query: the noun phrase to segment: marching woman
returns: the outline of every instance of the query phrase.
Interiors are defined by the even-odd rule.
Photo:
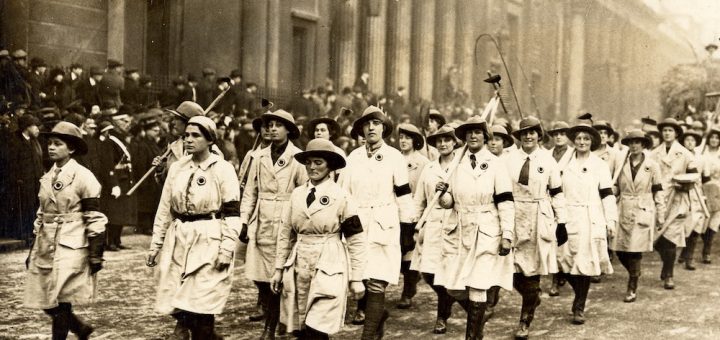
[[[437,317],[433,333],[438,334],[444,334],[447,330],[447,319],[451,316],[452,306],[454,300],[443,286],[436,284],[435,275],[440,268],[442,259],[443,235],[443,226],[447,224],[454,224],[458,222],[450,209],[445,209],[436,204],[429,213],[423,226],[419,226],[417,243],[413,253],[412,263],[410,269],[420,272],[424,281],[429,284],[437,296]],[[415,187],[414,198],[417,214],[422,215],[428,204],[432,200],[435,193],[436,184],[443,179],[455,155],[454,151],[458,143],[452,127],[444,125],[432,135],[427,137],[427,142],[435,147],[439,153],[439,158],[427,164],[422,171]]]
[[[720,130],[713,128],[708,133],[706,139],[706,149],[703,155],[703,163],[704,167],[703,172],[703,190],[705,194],[708,208],[711,215],[706,224],[705,229],[702,235],[703,246],[702,253],[702,262],[709,265],[712,261],[710,256],[711,252],[713,239],[720,226]]]
[[[272,140],[271,145],[255,153],[240,207],[241,214],[242,234],[246,234],[249,240],[247,249],[245,273],[247,278],[253,281],[260,291],[261,303],[266,315],[262,339],[274,339],[280,315],[280,296],[272,292],[270,281],[275,272],[277,233],[283,222],[282,218],[290,207],[290,196],[294,188],[303,185],[307,182],[307,175],[304,165],[295,161],[294,155],[302,151],[290,141],[300,137],[300,132],[291,114],[281,109],[271,113],[267,112],[261,115],[263,126],[267,127]]]
[[[616,200],[612,192],[612,177],[606,162],[592,151],[600,145],[600,134],[588,124],[578,124],[568,130],[567,134],[575,146],[575,152],[567,165],[563,170],[562,180],[566,203],[567,219],[566,228],[568,239],[566,246],[559,251],[558,258],[562,271],[575,292],[572,310],[574,324],[583,324],[585,320],[584,313],[591,277],[613,272],[607,249],[608,239],[613,237],[616,228],[617,214]]]
[[[492,136],[491,140],[488,141],[487,146],[488,150],[493,154],[498,157],[503,157],[508,154],[514,150],[514,148],[510,148],[515,144],[513,137],[508,134],[506,129],[501,125],[493,125],[491,128]]]
[[[675,190],[685,191],[680,187],[676,187],[673,181],[674,176],[687,173],[698,173],[697,168],[694,163],[694,156],[677,141],[683,134],[682,126],[673,118],[667,118],[657,125],[662,138],[662,143],[651,152],[652,158],[660,165],[661,177],[661,183],[665,191],[667,218],[678,216],[668,226],[664,226],[664,230],[656,241],[654,245],[660,256],[663,263],[661,275],[665,289],[674,289],[673,273],[677,247],[685,247],[686,225],[690,223],[688,203],[684,199],[685,195],[674,195]]]
[[[328,339],[328,335],[338,332],[344,323],[346,309],[348,285],[356,300],[362,297],[365,289],[362,280],[365,263],[366,238],[349,193],[333,180],[332,172],[345,166],[345,158],[335,150],[335,146],[328,140],[318,138],[310,141],[305,151],[293,155],[297,161],[304,164],[310,180],[305,184],[294,189],[290,199],[290,207],[279,230],[275,271],[272,280],[272,289],[277,294],[281,294],[281,318],[288,331],[302,330],[301,339]]]
[[[539,143],[542,139],[543,133],[540,120],[531,116],[520,121],[519,129],[513,132],[520,142],[520,147],[507,156],[506,163],[513,186],[513,195],[515,207],[515,234],[514,247],[515,271],[513,283],[515,288],[522,296],[522,304],[518,331],[514,334],[516,339],[525,339],[529,337],[529,329],[536,309],[540,304],[540,276],[558,273],[557,244],[563,243],[566,236],[565,225],[567,219],[564,195],[562,191],[562,182],[559,167],[550,153],[540,149]]]
[[[365,282],[366,294],[358,303],[358,307],[353,320],[354,324],[364,324],[362,335],[362,339],[371,339],[382,338],[384,331],[384,324],[389,315],[385,307],[385,292],[388,284],[397,284],[401,265],[401,254],[403,249],[412,249],[415,225],[413,220],[416,215],[407,178],[407,162],[398,150],[384,143],[383,138],[389,137],[392,132],[392,123],[379,107],[369,106],[353,124],[351,134],[355,136],[363,136],[366,141],[365,146],[355,149],[347,158],[347,167],[343,169],[338,183],[348,190],[358,206],[358,214],[367,237],[367,263],[362,277]]]
[[[86,154],[88,149],[79,127],[67,122],[60,122],[48,133],[43,133],[48,140],[48,156],[55,164],[40,180],[39,200],[40,204],[34,224],[35,239],[26,263],[28,272],[25,286],[24,307],[43,309],[52,319],[52,339],[66,339],[70,330],[80,339],[87,339],[93,331],[92,327],[82,322],[72,311],[73,305],[93,303],[96,292],[96,274],[102,267],[107,218],[98,210],[101,185],[90,171],[78,163],[71,157]]]
[[[467,148],[455,171],[447,183],[438,182],[436,190],[443,192],[439,202],[444,209],[452,208],[458,219],[458,224],[446,224],[443,228],[443,262],[435,278],[435,284],[444,286],[457,299],[468,299],[467,312],[466,339],[482,339],[487,298],[486,291],[494,285],[511,291],[513,285],[513,257],[511,253],[512,241],[514,237],[514,211],[511,181],[505,166],[499,158],[484,148],[484,144],[492,137],[484,120],[478,116],[474,116],[454,130],[456,137],[465,139]]]
[[[418,128],[411,124],[405,123],[398,125],[398,144],[400,151],[405,158],[408,166],[408,181],[412,194],[416,189],[416,184],[420,176],[421,172],[430,161],[418,151],[424,148],[425,142],[424,137]],[[417,284],[420,279],[420,272],[410,269],[412,257],[412,249],[404,249],[401,265],[401,272],[403,276],[403,289],[401,295],[401,299],[397,305],[398,309],[409,309],[412,305],[412,299],[417,292]]]
[[[569,140],[566,134],[570,127],[569,124],[563,121],[557,121],[552,124],[551,129],[547,129],[547,134],[552,138],[553,146],[549,151],[559,167],[558,168],[561,174],[564,168],[568,163],[574,153],[574,148],[569,144]],[[551,274],[552,278],[551,286],[548,292],[549,296],[559,296],[559,288],[565,284],[566,280],[562,273]],[[560,248],[565,247],[565,244],[557,246]],[[556,253],[562,253],[559,249]]]
[[[695,247],[698,239],[703,232],[706,224],[706,218],[703,211],[700,200],[704,195],[700,188],[698,195],[690,194],[690,204],[691,210],[689,223],[685,224],[686,246],[682,250],[680,254],[679,262],[684,264],[684,268],[691,271],[696,269],[693,256],[695,251]],[[697,126],[693,124],[694,128],[688,130],[683,133],[682,138],[683,145],[693,156],[693,161],[698,170],[704,169],[703,162],[704,158],[701,153],[698,147],[701,143],[702,139],[702,134],[696,130]],[[700,130],[702,130],[702,125],[700,122]]]
[[[629,276],[627,287],[627,294],[623,301],[630,303],[635,301],[637,296],[638,279],[641,275],[641,262],[643,253],[652,252],[657,220],[658,225],[662,225],[665,220],[665,200],[662,190],[660,167],[644,150],[652,146],[652,140],[640,129],[630,131],[621,143],[629,147],[630,156],[623,166],[617,183],[619,192],[618,202],[619,218],[617,232],[611,243],[611,248],[616,254],[619,260],[628,272]]]
[[[220,156],[210,152],[210,148],[216,139],[216,125],[211,119],[203,116],[196,116],[189,119],[185,130],[184,149],[189,155],[182,157],[171,165],[164,186],[154,225],[152,240],[146,264],[151,267],[158,265],[159,269],[156,308],[159,312],[172,315],[177,321],[174,335],[182,339],[189,339],[188,334],[192,333],[192,339],[219,339],[214,330],[215,315],[222,313],[230,293],[234,258],[240,230],[239,209],[239,183],[233,165]]]

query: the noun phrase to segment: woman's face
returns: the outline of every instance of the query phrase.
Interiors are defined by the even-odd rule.
[[[502,137],[495,135],[488,141],[488,150],[495,155],[499,155],[502,154],[504,147],[504,141]]]
[[[367,143],[373,145],[377,143],[381,140],[383,132],[385,127],[379,119],[371,119],[364,123],[362,127],[363,131],[363,134],[365,138]]]
[[[691,136],[686,136],[683,140],[683,146],[687,149],[691,151],[694,150],[697,146],[697,144],[695,138]]]
[[[478,151],[483,147],[485,138],[483,130],[478,128],[479,129],[472,129],[467,131],[465,135],[466,144],[469,150],[474,153]]]
[[[539,135],[537,131],[533,129],[529,130],[524,131],[520,134],[522,146],[524,150],[532,150],[537,147],[539,138]]]
[[[401,152],[409,152],[413,150],[413,141],[411,137],[404,133],[400,133],[399,135],[398,144]]]
[[[67,143],[61,139],[56,137],[50,137],[48,141],[48,155],[50,159],[54,162],[62,161],[70,157],[74,152],[74,150],[70,149]]]
[[[592,137],[586,132],[579,132],[575,137],[574,142],[576,149],[581,152],[589,152],[591,148],[592,142]]]
[[[567,144],[568,140],[566,133],[563,131],[558,131],[560,132],[556,132],[551,135],[553,139],[555,147],[556,146],[562,146]]]
[[[282,122],[275,120],[270,120],[267,124],[267,128],[270,133],[271,140],[275,143],[277,143],[281,145],[287,140],[289,132],[286,126]]]
[[[323,123],[320,123],[315,126],[314,135],[315,138],[320,138],[328,140],[330,139],[330,133],[327,124]]]
[[[631,140],[629,143],[629,149],[632,154],[640,154],[643,150],[644,149],[642,140]]]
[[[185,130],[184,139],[184,147],[186,151],[190,154],[200,153],[205,151],[209,149],[210,143],[204,136],[197,125],[188,125]]]
[[[677,135],[675,129],[671,127],[667,126],[662,129],[662,138],[664,142],[673,142],[677,137]]]
[[[440,156],[446,156],[452,153],[456,145],[456,139],[451,136],[440,136],[436,141],[436,147],[439,152]]]
[[[186,125],[187,125],[185,121],[177,117],[174,117],[172,123],[172,132],[174,136],[183,136],[186,130]]]
[[[306,161],[305,160],[305,165],[308,176],[311,181],[318,182],[324,179],[329,174],[330,170],[327,162],[325,159],[318,157],[308,157]]]
[[[711,147],[716,148],[720,146],[720,135],[716,134],[718,133],[714,133],[710,135],[708,139],[708,145]]]

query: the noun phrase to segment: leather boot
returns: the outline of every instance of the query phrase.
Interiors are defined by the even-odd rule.
[[[190,340],[190,330],[188,326],[187,312],[181,311],[176,313],[172,314],[173,318],[175,318],[177,322],[173,332],[173,339],[178,340]]]
[[[90,334],[94,332],[94,328],[91,326],[82,322],[73,312],[68,314],[69,327],[70,331],[76,335],[79,340],[85,340],[89,339]]]
[[[637,288],[638,278],[637,276],[630,276],[628,280],[627,291],[626,297],[625,297],[623,301],[627,303],[631,303],[636,301],[636,292]]]
[[[559,279],[559,274],[552,274],[552,283],[548,293],[551,297],[559,296],[559,283],[560,277]]]
[[[674,289],[675,285],[674,284],[673,277],[671,276],[667,276],[664,280],[663,286],[665,290],[670,290]]]
[[[195,314],[195,326],[192,333],[192,340],[220,340],[224,339],[215,332],[214,323],[215,325],[215,319],[214,315],[204,314]]]
[[[483,333],[484,323],[483,321],[485,312],[487,307],[487,303],[483,302],[468,301],[468,308],[466,328],[466,340],[483,340]]]
[[[367,296],[366,317],[361,339],[364,340],[371,340],[382,339],[384,335],[384,324],[389,315],[385,308],[385,293],[380,293],[366,292]]]
[[[515,339],[527,339],[529,335],[529,328],[534,318],[534,314],[536,309],[541,303],[539,284],[539,277],[537,282],[528,281],[523,284],[526,286],[521,292],[522,296],[522,301],[521,314],[519,324],[519,328],[515,335]]]
[[[711,254],[712,244],[715,232],[708,228],[702,236],[703,241],[702,258],[702,262],[705,264],[711,264],[712,262],[710,254]]]
[[[45,310],[46,313],[51,316],[52,320],[52,340],[66,340],[70,329],[69,326],[68,313],[59,307],[56,307],[51,309]]]
[[[266,315],[263,307],[260,302],[259,302],[257,306],[256,307],[256,313],[251,315],[248,317],[249,321],[254,322],[256,322],[264,320]]]
[[[487,290],[487,304],[483,322],[484,323],[491,319],[494,315],[494,307],[498,304],[499,300],[499,296],[500,286],[493,286]]]
[[[328,340],[329,338],[328,334],[319,331],[310,327],[306,327],[298,338],[300,340]]]
[[[279,295],[272,294],[272,295],[268,297],[267,304],[267,313],[265,321],[265,325],[264,330],[260,338],[262,340],[272,340],[276,339],[275,334],[279,321],[280,311],[279,299]]]
[[[437,317],[435,325],[433,331],[434,334],[445,334],[447,331],[447,324],[446,320],[439,317]]]
[[[572,308],[573,318],[572,323],[578,325],[585,324],[584,310],[590,283],[590,278],[585,276],[573,276],[568,277],[568,280],[573,287],[575,291],[575,296],[573,302]]]
[[[686,246],[683,250],[684,256],[685,262],[684,260],[686,270],[693,271],[697,269],[694,265],[694,254],[695,246],[697,242],[698,234],[693,231],[687,239],[686,237]]]

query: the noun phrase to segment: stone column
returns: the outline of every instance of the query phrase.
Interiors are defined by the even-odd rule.
[[[457,11],[456,46],[455,62],[459,69],[459,78],[458,86],[472,98],[473,86],[473,73],[475,72],[474,57],[475,40],[479,32],[478,27],[480,24],[479,16],[484,15],[482,4],[475,0],[457,0],[456,13]],[[467,10],[472,8],[477,10]],[[478,53],[483,54],[479,50]],[[479,58],[481,62],[483,58]]]
[[[413,17],[412,53],[411,60],[411,97],[432,100],[433,88],[434,50],[435,38],[434,33],[436,13],[435,8],[435,0],[414,0]]]
[[[412,1],[390,1],[388,4],[388,17],[387,22],[388,26],[387,45],[388,48],[386,52],[387,58],[387,92],[392,92],[401,86],[408,88],[410,84],[411,39],[412,13]]]
[[[108,35],[107,42],[107,59],[114,59],[122,62],[124,60],[125,26],[125,0],[115,0],[108,2],[108,17],[107,28],[108,26],[107,35]]]
[[[243,17],[242,24],[242,70],[245,80],[251,82],[255,82],[260,86],[265,86],[264,82],[266,78],[266,68],[262,66],[266,64],[267,50],[267,33],[266,29],[267,17],[267,6],[265,0],[244,0],[242,6]]]
[[[567,120],[568,118],[564,109],[564,86],[565,82],[564,80],[566,72],[565,53],[566,48],[565,45],[566,17],[565,13],[566,5],[562,2],[558,2],[555,7],[558,12],[557,19],[558,17],[557,28],[556,45],[557,51],[555,63],[557,72],[556,76],[554,94],[555,110],[554,115],[556,120]]]
[[[569,63],[568,94],[568,110],[571,117],[577,115],[583,107],[584,66],[585,32],[585,13],[582,7],[578,6],[577,3],[573,3],[570,21]]]
[[[267,0],[267,24],[266,28],[267,32],[267,60],[265,65],[266,67],[266,87],[270,90],[278,88],[280,79],[279,80],[280,52],[280,33],[281,17],[280,0]]]
[[[334,18],[336,25],[336,34],[337,54],[336,58],[337,68],[337,88],[340,92],[344,86],[352,86],[357,76],[358,34],[358,18],[357,14],[358,6],[358,0],[347,0],[337,4],[337,10]]]
[[[436,2],[435,37],[436,41],[435,45],[434,90],[434,99],[444,100],[444,80],[448,73],[450,66],[454,64],[455,50],[455,28],[457,24],[456,9],[456,0],[443,0]]]
[[[385,74],[386,52],[385,48],[386,44],[386,32],[387,4],[386,0],[377,0],[378,11],[375,16],[368,10],[364,18],[366,27],[366,34],[363,38],[366,51],[364,58],[363,64],[370,76],[369,81],[369,90],[375,94],[385,94]]]

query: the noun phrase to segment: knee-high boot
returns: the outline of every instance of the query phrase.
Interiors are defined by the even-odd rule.
[[[176,319],[176,324],[175,328],[173,332],[173,338],[176,340],[190,340],[190,328],[188,327],[187,312],[182,311],[175,313],[171,315]]]
[[[576,324],[584,324],[585,320],[584,311],[590,284],[590,277],[573,275],[568,275],[567,279],[570,284],[574,290],[575,294],[572,307],[573,317],[572,323]]]
[[[486,322],[494,316],[494,309],[499,301],[499,296],[500,286],[493,286],[487,290],[487,303],[486,310],[484,314],[484,322]]]
[[[328,334],[319,331],[310,327],[306,326],[305,330],[304,330],[299,338],[299,340],[328,340],[329,338]]]
[[[702,258],[702,262],[705,264],[710,264],[712,261],[710,256],[711,252],[713,239],[716,232],[708,228],[702,236],[703,241]]]
[[[264,300],[264,295],[260,287],[260,283],[255,281],[255,284],[258,289],[258,293],[256,307],[257,310],[256,313],[248,317],[249,321],[254,322],[261,321],[265,319],[266,313],[266,304]]]
[[[467,322],[466,327],[466,340],[479,340],[483,339],[484,320],[484,316],[487,306],[487,302],[477,302],[468,300]]]
[[[275,340],[275,333],[278,325],[280,314],[280,295],[271,292],[266,295],[267,309],[265,324],[264,330],[260,338],[262,340]]]
[[[192,333],[192,340],[222,340],[222,337],[216,334],[214,324],[215,326],[215,319],[214,315],[206,314],[194,314],[194,325]]]
[[[522,296],[522,301],[521,314],[519,324],[519,328],[514,338],[524,339],[529,337],[529,328],[531,323],[534,318],[534,314],[536,309],[541,303],[540,295],[541,291],[539,287],[540,280],[540,276],[524,277],[519,276],[523,274],[516,274],[515,283],[515,287]]]
[[[52,319],[52,340],[66,340],[70,330],[69,326],[68,313],[62,308],[59,306],[54,308],[44,310]]]
[[[365,293],[362,297],[362,298],[357,301],[357,305],[355,313],[351,322],[352,324],[357,325],[363,325],[365,321],[365,311],[367,303],[368,296],[367,293],[367,289]]]
[[[384,335],[384,324],[389,315],[385,308],[385,293],[366,292],[367,298],[365,320],[361,340],[371,340],[382,339]]]
[[[694,256],[695,248],[697,241],[698,235],[694,230],[686,239],[686,247],[683,249],[682,256],[684,259],[685,269],[692,271],[696,269],[694,265]]]

